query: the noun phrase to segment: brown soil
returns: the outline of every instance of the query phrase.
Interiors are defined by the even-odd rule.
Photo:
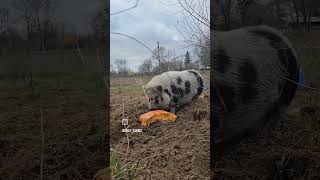
[[[105,134],[105,111],[106,107],[103,102],[102,93],[87,91],[83,89],[48,89],[31,97],[31,90],[26,87],[18,87],[20,88],[6,89],[0,89],[0,117],[1,121],[0,132],[0,168],[0,179],[37,179],[40,177],[41,143],[41,118],[44,125],[43,129],[44,141],[43,175],[44,179],[91,179],[97,171],[105,166],[105,158],[107,150],[105,146],[104,138]]]
[[[125,158],[125,162],[130,162],[131,165],[136,164],[135,168],[130,172],[129,177],[135,179],[209,179],[210,173],[209,163],[210,159],[210,134],[209,119],[210,113],[209,90],[204,92],[204,97],[201,97],[193,103],[185,107],[177,113],[177,118],[176,122],[160,122],[152,123],[149,128],[145,128],[138,122],[139,116],[149,111],[143,93],[130,94],[126,94],[122,92],[115,92],[111,93],[111,147]],[[122,118],[128,118],[130,128],[135,129],[143,129],[143,133],[127,133],[128,137],[120,130],[124,128],[121,123]],[[122,98],[125,99],[125,105],[124,116],[122,117]]]
[[[217,164],[215,175],[215,179],[320,179],[320,114],[319,93],[314,91],[299,91],[296,96],[292,105],[289,109],[287,113],[283,116],[279,125],[270,132],[266,131],[259,133],[257,137],[244,139],[241,144],[234,148],[232,152],[221,159]]]

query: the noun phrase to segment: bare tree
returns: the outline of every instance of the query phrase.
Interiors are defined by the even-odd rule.
[[[224,25],[225,25],[224,29],[230,29],[231,23],[231,14],[232,0],[225,0],[223,1],[222,0],[218,1],[218,3],[224,20]]]
[[[204,41],[205,46],[195,48],[194,51],[196,52],[193,52],[197,55],[198,59],[200,65],[204,67],[209,67],[210,65],[210,41],[206,41],[205,43]]]
[[[95,37],[97,40],[102,39],[106,37],[107,29],[108,29],[107,18],[107,8],[104,8],[96,14],[93,18],[90,23],[90,25],[94,32]],[[103,5],[103,7],[106,7],[106,5]],[[103,4],[105,4],[104,2]]]
[[[267,5],[269,7],[273,6],[276,7],[276,16],[279,18],[287,16],[291,18],[292,22],[292,24],[296,26],[297,27],[299,27],[300,23],[304,23],[303,24],[306,30],[310,30],[311,22],[311,17],[315,15],[317,11],[318,8],[320,8],[320,1],[316,0],[272,0],[274,1],[270,1]],[[287,12],[284,12],[286,8]]]
[[[177,0],[180,5],[184,11],[183,12],[184,19],[180,25],[180,29],[178,26],[177,29],[183,37],[185,41],[188,45],[197,49],[201,49],[203,53],[209,53],[210,49],[210,15],[210,0],[198,0],[194,1],[190,0]],[[176,60],[177,68],[181,70],[183,69],[184,56],[181,60]],[[185,68],[195,68],[193,63],[187,63]],[[203,61],[209,62],[211,58],[207,57],[209,58],[203,59]],[[208,64],[210,63],[205,63]]]
[[[236,0],[237,6],[241,20],[241,24],[243,25],[246,24],[246,18],[245,18],[249,5],[251,5],[253,2],[253,0]]]
[[[186,43],[190,46],[195,47],[203,46],[203,44],[198,44],[201,42],[200,39],[205,40],[209,40],[210,22],[210,1],[208,0],[177,0],[178,3],[181,8],[181,12],[183,16],[183,20],[179,21],[176,27],[178,31],[183,38]]]
[[[8,26],[9,18],[9,10],[5,8],[0,8],[0,34],[6,31]]]
[[[291,18],[292,22],[293,25],[298,26],[299,22],[299,13],[298,13],[299,11],[297,7],[297,3],[296,5],[295,0],[289,0],[287,1],[288,5],[288,12],[287,16]]]
[[[314,15],[318,7],[319,9],[320,5],[320,2],[317,0],[294,0],[293,2],[298,10],[302,14],[303,18],[303,22],[305,29],[309,31],[311,27],[311,16]]]
[[[127,60],[125,59],[116,59],[114,63],[115,67],[116,66],[118,74],[121,75],[126,76],[128,71],[127,66]]]
[[[151,58],[154,59],[152,60],[158,64],[158,66],[154,68],[156,69],[154,70],[158,70],[158,73],[162,72],[167,70],[167,67],[165,65],[168,61],[172,60],[171,59],[174,55],[174,50],[166,49],[165,47],[159,46],[159,48],[155,48],[153,51],[153,54]]]
[[[182,55],[174,57],[171,61],[170,67],[173,68],[170,70],[182,71],[183,69],[183,65],[184,55]]]
[[[227,30],[243,26],[257,24],[263,22],[264,17],[261,17],[266,15],[270,16],[270,11],[267,11],[267,8],[258,0],[213,0],[213,8],[214,10],[213,14],[215,29]],[[272,0],[268,1],[271,2]]]
[[[30,40],[31,40],[32,28],[32,21],[33,9],[32,5],[31,0],[15,0],[13,3],[14,7],[19,11],[22,13],[22,17],[26,24],[27,34],[27,39]]]
[[[36,28],[38,32],[39,40],[39,49],[42,50],[46,49],[47,32],[50,25],[51,20],[51,16],[53,12],[54,2],[53,0],[30,0],[31,5],[32,3],[33,17],[33,21],[35,22]]]
[[[43,47],[46,51],[48,48],[48,37],[51,30],[52,32],[53,26],[53,16],[55,8],[55,4],[54,4],[53,0],[43,0],[43,12],[42,29],[42,41]]]
[[[51,14],[49,14],[53,12],[53,2],[55,1],[49,0],[15,0],[13,4],[16,9],[21,12],[23,19],[26,23],[27,29],[27,37],[29,41],[31,38],[32,33],[37,32],[40,40],[39,43],[39,49],[42,50],[44,49],[47,34],[44,34],[44,31],[46,31],[50,23]]]
[[[139,67],[139,72],[143,74],[151,74],[153,69],[153,66],[152,59],[150,58],[146,59],[145,59],[141,65]]]
[[[30,0],[31,5],[33,13],[33,20],[39,35],[40,41],[39,45],[39,49],[41,50],[43,49],[43,45],[42,30],[40,15],[41,16],[40,14],[43,7],[44,1],[42,0]]]

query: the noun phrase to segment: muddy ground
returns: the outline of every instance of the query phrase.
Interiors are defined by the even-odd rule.
[[[82,76],[80,79],[50,78],[42,77],[40,80],[35,78],[34,85],[34,94],[28,82],[20,79],[1,80],[0,87],[0,118],[1,122],[0,129],[0,179],[13,180],[19,179],[28,180],[40,179],[41,159],[43,159],[43,163],[42,167],[44,179],[91,179],[95,173],[106,165],[106,153],[107,151],[105,138],[106,128],[106,119],[105,89],[100,82],[94,80],[84,81]],[[43,124],[43,130],[41,130],[41,120]],[[43,134],[44,142],[42,146],[42,136]],[[43,157],[41,154],[43,148]]]
[[[215,175],[216,179],[298,179],[320,179],[320,101],[319,92],[310,90],[298,91],[291,107],[289,108],[287,113],[282,116],[281,121],[271,132],[263,131],[255,137],[243,140],[240,145],[236,146],[231,153],[223,157],[217,164]]]
[[[126,178],[137,179],[209,179],[210,146],[210,130],[209,113],[210,109],[209,90],[205,91],[203,96],[177,113],[178,119],[174,122],[160,122],[151,124],[149,128],[144,128],[138,121],[140,115],[148,112],[148,107],[141,87],[132,91],[125,91],[121,90],[121,86],[117,86],[115,82],[111,94],[111,146],[115,152],[119,153],[125,160],[123,161],[135,166],[128,174]],[[143,129],[142,133],[122,133],[121,131],[124,127],[121,123],[121,118],[127,118],[129,121],[129,128],[136,129]],[[206,84],[209,85],[209,74],[205,74],[205,78]],[[124,114],[123,116],[122,98],[124,98]],[[135,82],[135,79],[130,82]]]

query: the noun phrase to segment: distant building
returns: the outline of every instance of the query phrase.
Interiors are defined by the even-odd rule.
[[[295,17],[293,18],[289,16],[285,16],[287,17],[282,17],[281,19],[286,22],[288,26],[294,26],[297,22],[297,18]],[[320,16],[318,17],[313,16],[311,17],[310,18],[310,23],[312,27],[319,27],[320,29]],[[304,22],[304,17],[299,16],[298,19],[298,24],[302,25]]]
[[[302,12],[299,9],[297,13],[295,12],[293,3],[289,1],[283,1],[280,5],[282,12],[281,11],[282,17],[280,18],[283,23],[284,23],[283,26],[290,27],[295,27],[295,25],[304,25],[304,22],[305,20]],[[320,3],[317,1],[311,2],[316,4],[313,5],[315,6],[312,10],[312,16],[310,16],[310,25],[312,28],[319,27],[320,27],[320,8],[316,8],[320,6]],[[306,20],[308,24],[309,22],[309,18],[308,16]],[[297,14],[298,12],[298,16]]]
[[[199,66],[199,70],[210,70],[210,67],[208,66]]]

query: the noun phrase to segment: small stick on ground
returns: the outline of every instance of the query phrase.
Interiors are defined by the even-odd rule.
[[[40,109],[40,113],[41,129],[41,158],[40,173],[40,179],[43,180],[43,167],[44,151],[44,138],[43,125],[42,110],[43,109]]]

